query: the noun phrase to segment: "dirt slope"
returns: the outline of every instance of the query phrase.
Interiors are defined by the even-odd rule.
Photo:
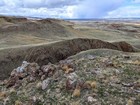
[[[20,17],[7,17],[1,16],[0,19],[0,48],[4,48],[16,46],[25,45],[35,44],[42,43],[47,43],[51,41],[56,41],[65,39],[73,37],[72,38],[79,36],[78,37],[81,35],[78,32],[71,27],[72,23],[67,21],[62,20],[50,19],[44,19],[38,20],[28,19]]]
[[[23,47],[19,48],[14,48],[3,50],[0,51],[0,72],[0,79],[7,77],[11,70],[18,66],[21,62],[25,60],[31,62],[36,62],[40,65],[44,65],[50,62],[55,63],[61,60],[65,59],[70,56],[82,51],[92,49],[105,48],[117,50],[128,52],[135,52],[135,49],[130,45],[125,42],[120,42],[121,43],[125,43],[124,46],[120,45],[119,45],[119,41],[116,45],[116,43],[112,43],[106,42],[100,40],[94,39],[86,39],[79,38],[75,39],[67,40],[50,44],[47,44],[36,46]]]

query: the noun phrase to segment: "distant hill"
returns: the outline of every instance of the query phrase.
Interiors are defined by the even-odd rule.
[[[46,43],[50,41],[54,41],[61,40],[66,38],[75,37],[80,35],[77,31],[72,28],[73,23],[66,21],[62,20],[50,19],[42,19],[38,20],[34,19],[29,19],[22,17],[10,17],[0,16],[0,44],[1,42],[0,48],[15,46],[20,45],[25,45],[41,43]]]

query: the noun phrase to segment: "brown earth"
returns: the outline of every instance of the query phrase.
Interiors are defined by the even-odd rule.
[[[21,64],[21,62],[25,60],[31,62],[36,62],[40,65],[44,65],[50,62],[53,63],[55,63],[61,60],[65,59],[70,56],[74,55],[79,52],[86,50],[92,49],[105,48],[111,49],[118,50],[126,52],[135,52],[136,50],[129,44],[125,42],[110,43],[95,39],[86,39],[78,38],[76,39],[67,40],[63,41],[49,44],[47,44],[36,46],[28,47],[14,48],[3,50],[1,50],[0,55],[1,55],[0,58],[0,79],[3,79],[7,77],[14,68]]]

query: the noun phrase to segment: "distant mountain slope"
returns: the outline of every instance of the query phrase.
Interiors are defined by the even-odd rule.
[[[64,39],[72,37],[76,37],[77,35],[79,36],[80,34],[70,26],[74,25],[73,24],[73,23],[66,21],[62,20],[50,19],[44,19],[40,20],[28,19],[20,17],[7,17],[1,16],[0,19],[0,48],[15,46],[20,45],[38,44],[39,43],[46,43],[50,41],[55,41]]]

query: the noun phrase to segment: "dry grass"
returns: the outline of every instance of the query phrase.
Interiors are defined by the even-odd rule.
[[[41,21],[35,20],[26,20],[25,22],[24,18],[20,20],[21,19],[12,18],[0,17],[0,32],[1,30],[0,37],[0,49],[4,49],[6,48],[19,46],[28,45],[41,44],[45,43],[58,41],[68,39],[81,37],[82,36],[81,33],[75,30],[71,27],[73,23],[61,20],[50,19],[40,20]]]
[[[112,42],[121,41],[125,41],[139,48],[140,42],[140,33],[139,35],[140,30],[138,25],[134,25],[136,24],[134,23],[129,22],[131,23],[120,22],[114,23],[108,22],[110,23],[102,22],[94,22],[90,21],[92,22],[76,22],[74,26],[74,27],[76,30],[80,30],[83,33],[84,37],[100,39],[105,41]],[[113,24],[120,24],[121,28],[119,29],[108,28],[108,27]],[[134,29],[137,32],[133,32]],[[139,24],[138,22],[137,24]]]

